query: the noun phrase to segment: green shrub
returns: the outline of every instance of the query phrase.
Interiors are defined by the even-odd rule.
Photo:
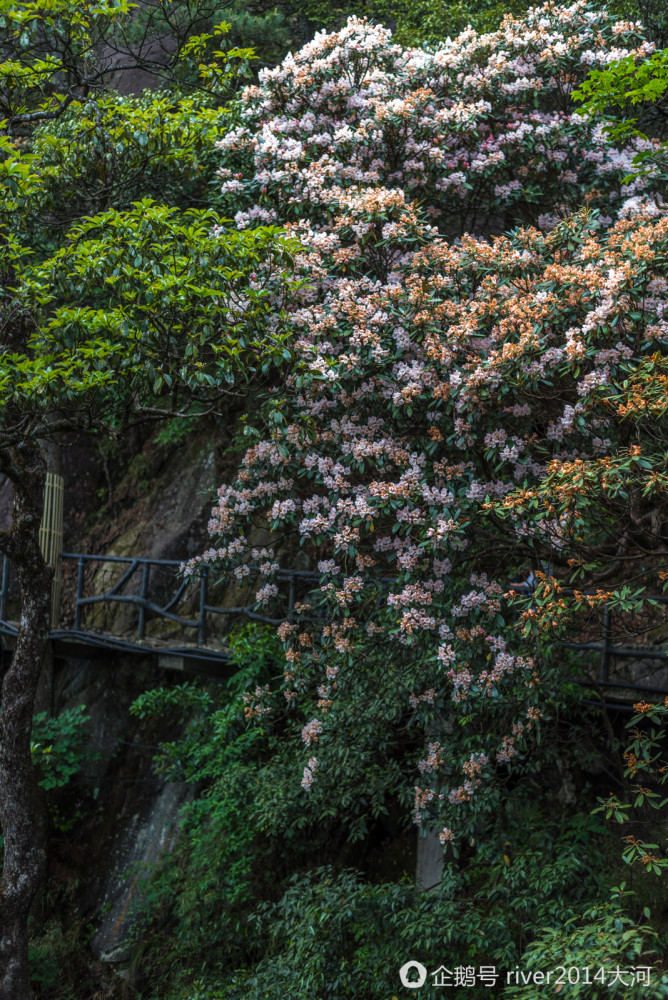
[[[44,712],[34,715],[31,748],[33,762],[38,771],[40,787],[47,790],[64,787],[80,769],[84,760],[100,755],[86,748],[87,734],[84,727],[89,720],[85,706],[81,705],[63,711],[57,716],[53,717]]]

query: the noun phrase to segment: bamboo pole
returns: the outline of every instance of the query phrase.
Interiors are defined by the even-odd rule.
[[[62,569],[60,555],[62,550],[63,530],[63,513],[64,477],[47,471],[44,494],[44,511],[39,536],[40,547],[46,562],[55,568],[51,591],[51,627],[57,626],[60,616],[60,608],[62,589]]]

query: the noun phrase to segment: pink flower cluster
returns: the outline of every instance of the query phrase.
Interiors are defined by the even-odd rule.
[[[317,742],[322,731],[323,727],[321,722],[317,719],[313,719],[302,728],[302,739],[308,748],[312,742]]]
[[[305,791],[310,791],[315,779],[315,774],[319,766],[319,762],[317,758],[313,757],[309,759],[308,764],[304,769],[301,784]]]
[[[292,218],[307,218],[311,225],[327,226],[333,208],[346,210],[346,197],[362,187],[376,191],[376,210],[390,211],[399,192],[420,201],[443,229],[487,231],[525,220],[547,228],[585,198],[606,212],[619,213],[630,199],[645,198],[652,179],[646,177],[625,185],[633,154],[648,143],[635,141],[620,150],[608,140],[599,125],[577,114],[569,96],[592,66],[602,67],[622,55],[642,59],[654,50],[637,23],[618,22],[604,9],[593,11],[584,0],[565,6],[551,3],[529,10],[521,20],[508,15],[496,32],[480,35],[470,29],[430,50],[403,48],[392,43],[389,29],[352,17],[339,32],[320,32],[312,42],[274,68],[261,71],[258,85],[246,88],[241,98],[240,123],[220,140],[222,190],[240,227]],[[312,230],[306,241],[315,248],[336,251],[335,240],[327,231]],[[350,228],[362,243],[373,234],[370,218],[349,217]],[[378,232],[389,243],[404,233],[390,217]],[[412,392],[410,381],[397,394],[406,402]]]
[[[312,291],[297,290],[284,315],[294,333],[300,384],[286,384],[282,404],[286,418],[263,448],[256,444],[245,454],[237,480],[221,488],[211,524],[221,544],[211,550],[214,559],[242,571],[253,550],[245,532],[257,517],[307,540],[303,550],[326,577],[319,592],[329,608],[326,628],[308,627],[309,641],[286,649],[287,662],[329,674],[383,647],[392,658],[411,653],[405,677],[406,699],[421,718],[448,696],[453,707],[474,705],[480,698],[495,706],[503,692],[513,690],[516,706],[534,704],[536,663],[513,647],[516,637],[498,632],[509,553],[528,545],[535,560],[554,560],[579,534],[576,513],[566,516],[541,500],[540,486],[548,476],[576,474],[588,462],[609,462],[621,442],[612,401],[631,366],[639,366],[656,341],[668,299],[664,262],[668,235],[668,215],[635,216],[601,231],[583,214],[546,236],[533,228],[489,241],[465,237],[456,247],[424,227],[420,246],[404,251],[401,261],[390,259],[382,237],[358,254],[358,237],[332,223],[361,264],[339,267],[331,250],[311,250],[302,263]],[[505,764],[519,753],[511,717],[489,758]],[[408,370],[420,371],[419,392],[408,406],[396,402]],[[445,797],[451,806],[469,801],[479,777],[470,777]],[[312,695],[295,685],[291,675],[285,678],[293,705]],[[339,691],[318,695],[313,688],[313,704],[329,711]],[[419,230],[419,215],[406,205],[394,216]],[[483,542],[493,512],[499,556]],[[306,746],[319,737],[322,724],[315,719],[303,728]],[[296,508],[309,512],[307,529],[292,518]],[[296,631],[288,622],[278,631],[290,644]],[[369,213],[364,194],[350,217]],[[347,356],[355,333],[360,341],[353,364]],[[399,316],[405,335],[398,346],[394,336]],[[275,584],[266,584],[260,594],[273,599]],[[431,664],[418,675],[410,664]],[[311,362],[321,358],[326,376]]]

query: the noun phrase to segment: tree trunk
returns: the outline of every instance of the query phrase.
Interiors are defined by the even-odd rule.
[[[28,960],[28,913],[44,876],[45,858],[35,806],[35,777],[30,755],[30,738],[35,696],[49,636],[52,568],[46,565],[39,546],[39,529],[42,515],[45,468],[42,455],[37,445],[25,443],[3,456],[5,469],[13,480],[14,498],[12,527],[1,539],[1,547],[9,556],[18,579],[21,602],[21,615],[14,653],[2,686],[2,711],[0,715],[0,824],[4,837],[4,862],[0,884],[0,1000],[31,1000]]]

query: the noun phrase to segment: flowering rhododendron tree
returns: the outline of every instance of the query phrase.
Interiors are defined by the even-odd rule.
[[[349,781],[357,785],[372,769],[373,753],[399,723],[414,733],[438,723],[449,738],[433,738],[419,760],[414,815],[417,823],[437,822],[444,842],[467,824],[461,807],[482,802],[477,790],[486,781],[485,807],[494,805],[494,775],[503,774],[535,735],[558,678],[535,634],[574,608],[586,612],[613,597],[630,558],[638,575],[659,586],[666,515],[665,441],[655,417],[665,413],[668,216],[624,218],[604,232],[586,211],[545,234],[532,227],[486,241],[467,236],[454,246],[434,231],[396,189],[343,194],[327,234],[295,225],[306,249],[297,262],[305,282],[288,313],[296,358],[282,397],[269,406],[269,434],[246,451],[236,482],[220,488],[209,529],[218,542],[204,557],[244,578],[258,562],[264,579],[255,599],[273,608],[282,597],[273,576],[279,564],[276,554],[297,539],[321,575],[321,584],[279,628],[287,652],[282,697],[303,721],[304,788],[327,787],[328,748],[338,741],[358,753]],[[548,573],[532,607],[511,607],[507,584],[523,565]],[[582,590],[566,600],[559,588],[575,569],[586,578]],[[261,548],[253,544],[254,526],[270,525],[278,544]],[[271,696],[265,689],[250,701],[250,714],[264,714]],[[607,574],[606,588],[595,584],[597,573]]]
[[[216,544],[202,558],[250,582],[254,563],[264,578],[254,598],[278,616],[282,594],[273,574],[293,558],[297,540],[321,581],[279,628],[287,658],[279,702],[294,714],[304,745],[303,787],[313,796],[336,788],[373,801],[378,755],[396,763],[395,733],[403,731],[418,779],[412,812],[416,823],[438,828],[444,844],[474,826],[476,810],[498,804],[498,783],[519,761],[550,712],[561,677],[540,634],[575,617],[595,616],[605,602],[628,605],[628,564],[645,585],[660,586],[666,530],[665,438],[656,429],[665,410],[668,219],[651,174],[623,187],[633,149],[615,150],[595,124],[569,113],[569,90],[588,67],[629,52],[641,58],[648,50],[634,26],[576,4],[568,8],[547,5],[480,38],[470,31],[432,53],[392,47],[387,30],[355,20],[337,35],[323,35],[245,92],[241,125],[222,141],[224,192],[245,201],[236,223],[291,217],[287,229],[305,248],[295,261],[302,285],[274,318],[291,332],[295,360],[279,394],[267,405],[265,429],[244,456],[236,482],[221,488],[209,527]],[[259,689],[247,698],[247,717],[277,712],[276,690]],[[539,584],[534,597],[514,601],[508,585],[525,568]],[[492,238],[490,229],[522,217],[536,222]],[[452,238],[456,220],[488,235]],[[274,542],[258,545],[258,530],[270,526]],[[577,575],[580,591],[563,592]]]
[[[226,205],[240,227],[301,216],[320,226],[330,220],[342,191],[366,185],[403,189],[407,197],[419,201],[444,232],[499,232],[519,222],[547,227],[584,202],[601,209],[600,221],[610,223],[632,196],[654,203],[658,179],[651,173],[624,185],[635,154],[652,151],[653,143],[644,137],[616,147],[599,121],[579,115],[570,95],[591,69],[620,58],[641,61],[654,50],[635,22],[615,22],[610,14],[579,2],[567,7],[551,4],[530,10],[523,20],[507,17],[497,32],[481,35],[470,29],[432,51],[394,46],[389,29],[352,17],[340,32],[318,34],[313,41],[275,68],[260,71],[258,84],[243,91],[238,124],[221,140],[222,162],[219,172]]]

